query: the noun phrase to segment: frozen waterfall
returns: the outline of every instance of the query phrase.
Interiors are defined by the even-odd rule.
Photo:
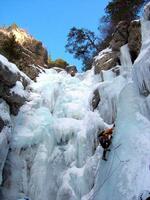
[[[78,75],[73,78],[64,72],[58,73],[54,70],[47,70],[46,73],[41,74],[36,83],[32,83],[28,89],[31,90],[29,100],[21,109],[17,117],[13,117],[13,136],[11,144],[11,149],[6,163],[3,184],[0,195],[2,200],[14,200],[27,197],[32,200],[79,200],[93,188],[97,165],[100,158],[102,149],[97,147],[97,133],[99,129],[102,130],[108,126],[102,119],[97,111],[93,112],[90,105],[91,97],[93,92],[97,86],[98,82],[92,70],[84,74],[84,76]]]
[[[118,67],[121,71],[120,75],[116,76],[112,69],[103,72],[103,82],[100,75],[95,75],[93,69],[72,77],[64,71],[58,73],[53,69],[48,69],[38,77],[36,82],[32,82],[28,87],[29,94],[27,103],[22,106],[17,117],[11,116],[11,125],[13,134],[10,141],[10,148],[2,176],[2,169],[0,169],[0,182],[2,182],[0,189],[0,200],[139,200],[139,195],[143,194],[143,191],[150,191],[150,103],[150,61],[149,57],[150,51],[150,22],[145,18],[142,22],[142,46],[140,54],[132,65],[128,45],[121,46],[121,66]],[[97,135],[106,128],[111,127],[114,122],[115,128],[107,162],[101,159],[103,150],[97,140]],[[99,93],[100,101],[96,109],[92,109],[91,102],[95,90]],[[9,108],[2,102],[0,108],[3,112]],[[8,149],[0,154],[6,157]],[[4,117],[9,121],[10,115]],[[1,162],[1,167],[5,164]]]
[[[145,36],[150,34],[149,29],[149,21],[142,21],[142,36],[143,36],[141,53],[135,62],[133,68],[128,49],[127,44],[121,48],[121,75],[126,79],[126,83],[119,93],[119,97],[117,102],[117,115],[115,123],[116,125],[113,138],[113,143],[111,147],[111,152],[109,153],[108,162],[100,161],[98,168],[98,175],[97,175],[94,187],[90,193],[83,198],[83,200],[129,200],[139,200],[139,196],[145,191],[150,191],[150,162],[149,164],[150,158],[149,154],[150,148],[150,136],[149,131],[150,127],[149,114],[149,92],[148,94],[150,72],[149,69],[149,59],[148,55],[149,51],[149,37]],[[133,78],[133,82],[131,78],[131,74]]]
[[[107,78],[104,82],[101,82],[97,75],[94,75],[93,69],[81,74],[72,77],[65,72],[58,73],[52,69],[47,70],[37,78],[37,82],[30,84],[28,88],[30,95],[26,104],[21,109],[18,115],[12,119],[13,129],[13,134],[11,142],[11,146],[5,166],[2,186],[0,189],[0,196],[2,200],[18,200],[22,199],[37,200],[100,200],[110,200],[137,200],[138,195],[144,190],[148,190],[150,187],[149,163],[150,139],[149,131],[150,127],[150,122],[142,112],[139,94],[137,91],[136,83],[131,80],[132,65],[127,45],[122,47],[121,53],[122,71],[120,75],[116,77],[114,74],[110,76],[110,71],[104,71]],[[97,136],[98,132],[110,126],[115,122],[116,126],[114,133],[112,146],[106,162],[101,159],[102,153],[102,148],[98,145]],[[93,111],[91,107],[91,101],[93,93],[97,88],[101,99],[97,109]],[[146,148],[142,149],[143,145]]]

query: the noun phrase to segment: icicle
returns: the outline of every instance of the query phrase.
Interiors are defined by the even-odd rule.
[[[123,46],[122,46],[120,50],[121,52],[120,61],[121,59],[121,74],[128,77],[131,75],[132,68],[132,64],[131,57],[129,51],[128,45],[127,44]]]

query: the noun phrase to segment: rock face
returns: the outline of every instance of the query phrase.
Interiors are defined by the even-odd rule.
[[[17,115],[20,108],[25,102],[27,97],[27,91],[24,91],[31,80],[23,73],[18,69],[16,65],[9,62],[6,58],[1,55],[0,56],[0,185],[2,184],[3,180],[3,176],[4,168],[7,157],[9,150],[9,144],[11,139],[12,131],[11,119],[10,115],[13,114],[13,115]]]
[[[67,73],[71,75],[71,76],[75,76],[76,72],[77,74],[77,70],[76,66],[72,65],[74,66],[67,66],[66,69]]]
[[[19,28],[15,25],[13,25],[8,28],[1,28],[0,31],[0,53],[2,54],[9,59],[10,59],[6,52],[5,54],[5,49],[8,43],[8,50],[13,44],[12,36],[13,37],[14,37],[15,48],[17,52],[19,55],[17,58],[13,57],[10,61],[16,64],[19,68],[22,71],[32,79],[34,80],[38,75],[38,74],[42,69],[40,66],[47,68],[48,57],[47,50],[43,47],[41,42],[36,40],[31,36],[24,30]],[[9,40],[12,44],[10,46],[9,42]]]
[[[0,132],[1,132],[5,124],[2,118],[0,116]]]
[[[26,99],[25,90],[26,87],[30,81],[24,74],[19,71],[17,67],[13,64],[8,62],[8,60],[2,56],[0,56],[0,98],[4,99],[8,104],[10,106],[10,110],[11,114],[17,115],[18,112],[20,107],[23,105]],[[1,125],[3,124],[1,121]]]
[[[141,25],[140,21],[137,20],[130,23],[129,23],[126,21],[121,21],[116,28],[116,29],[112,36],[112,40],[110,41],[110,45],[108,49],[103,50],[95,59],[93,64],[95,67],[95,74],[99,74],[101,71],[102,70],[107,70],[112,68],[120,64],[120,47],[128,43],[129,50],[131,55],[132,62],[134,62],[137,57],[139,54],[141,47]]]
[[[6,58],[1,55],[0,56],[0,185],[3,183],[4,179],[4,167],[6,164],[6,160],[8,155],[12,133],[12,129],[11,114],[16,115],[17,115],[20,108],[25,102],[28,95],[27,91],[25,90],[27,86],[30,82],[31,81],[24,73],[19,70],[15,64],[9,62]]]
[[[115,66],[116,66],[117,63],[119,63],[119,58],[118,60],[119,54],[118,56],[119,52],[115,52],[110,50],[112,49],[107,49],[101,52],[100,53],[96,58],[94,61],[93,65],[95,66],[95,74],[99,74],[101,70],[108,70]]]
[[[112,50],[113,51],[119,51],[121,46],[125,45],[128,41],[128,33],[129,23],[126,21],[121,21],[116,28],[116,29],[112,36],[112,40],[110,42],[110,47]]]
[[[141,46],[141,42],[142,38],[141,33],[141,25],[140,21],[132,21],[130,24],[130,25],[128,29],[129,34],[128,39],[128,45],[130,52],[132,60],[133,63],[135,59],[136,59],[140,52]]]
[[[100,95],[98,89],[96,89],[93,93],[92,102],[91,102],[93,110],[95,110],[97,107],[100,101]]]

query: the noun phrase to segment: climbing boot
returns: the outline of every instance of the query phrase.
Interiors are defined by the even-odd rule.
[[[105,157],[102,157],[102,160],[108,161],[107,160]]]

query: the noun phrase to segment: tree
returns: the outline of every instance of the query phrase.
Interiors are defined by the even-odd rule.
[[[14,29],[18,29],[19,28],[17,24],[15,23],[14,23],[6,29],[9,31],[10,31]]]
[[[94,32],[91,31],[83,28],[77,29],[79,28],[73,27],[70,31],[68,35],[67,42],[66,46],[65,47],[68,52],[74,55],[74,57],[80,60],[82,60],[84,66],[84,70],[87,69],[91,68],[91,60],[92,60],[94,55],[96,55],[96,54],[99,50],[98,44],[98,40],[95,36]]]
[[[125,20],[129,21],[133,20],[137,18],[140,10],[143,5],[143,4],[147,2],[147,0],[114,0],[110,2],[109,2],[105,9],[106,14],[110,20],[111,22],[116,24],[120,21]]]
[[[49,68],[56,67],[64,69],[69,65],[66,61],[60,58],[59,58],[54,61],[52,60],[50,56],[48,58],[48,64]]]
[[[79,29],[74,27],[69,32],[67,40],[66,49],[69,53],[73,54],[76,59],[82,60],[83,64],[83,70],[85,70],[90,69],[92,65],[93,57],[101,50],[109,46],[110,41],[112,37],[112,33],[113,33],[117,25],[120,21],[125,20],[129,22],[134,19],[138,18],[138,15],[143,4],[149,1],[150,0],[113,0],[108,3],[108,4],[105,9],[105,13],[106,13],[100,20],[99,31],[100,29],[100,36],[98,39],[95,35],[94,32],[91,31],[83,28]]]
[[[9,61],[14,62],[12,61],[17,60],[19,59],[21,55],[21,51],[20,46],[16,40],[16,38],[14,34],[12,33],[11,33],[8,39],[4,41],[3,46],[2,44],[1,50],[0,50],[3,55],[7,58],[8,58]]]
[[[55,66],[60,68],[64,69],[69,65],[65,60],[58,58],[60,59],[56,59],[55,62]]]
[[[101,34],[104,39],[103,43],[100,44],[100,49],[104,47],[108,46],[111,39],[111,36],[114,31],[116,27],[116,26],[120,21],[125,20],[129,22],[138,18],[139,17],[138,15],[143,5],[144,4],[148,2],[148,0],[111,0],[113,1],[109,2],[105,9],[105,13],[107,14],[100,19],[100,24],[99,29]]]
[[[98,29],[100,32],[100,38],[102,38],[102,39],[99,43],[99,49],[102,50],[108,47],[109,45],[109,43],[112,38],[112,34],[114,31],[114,27],[110,20],[109,20],[108,16],[104,16],[100,18],[100,20]]]

